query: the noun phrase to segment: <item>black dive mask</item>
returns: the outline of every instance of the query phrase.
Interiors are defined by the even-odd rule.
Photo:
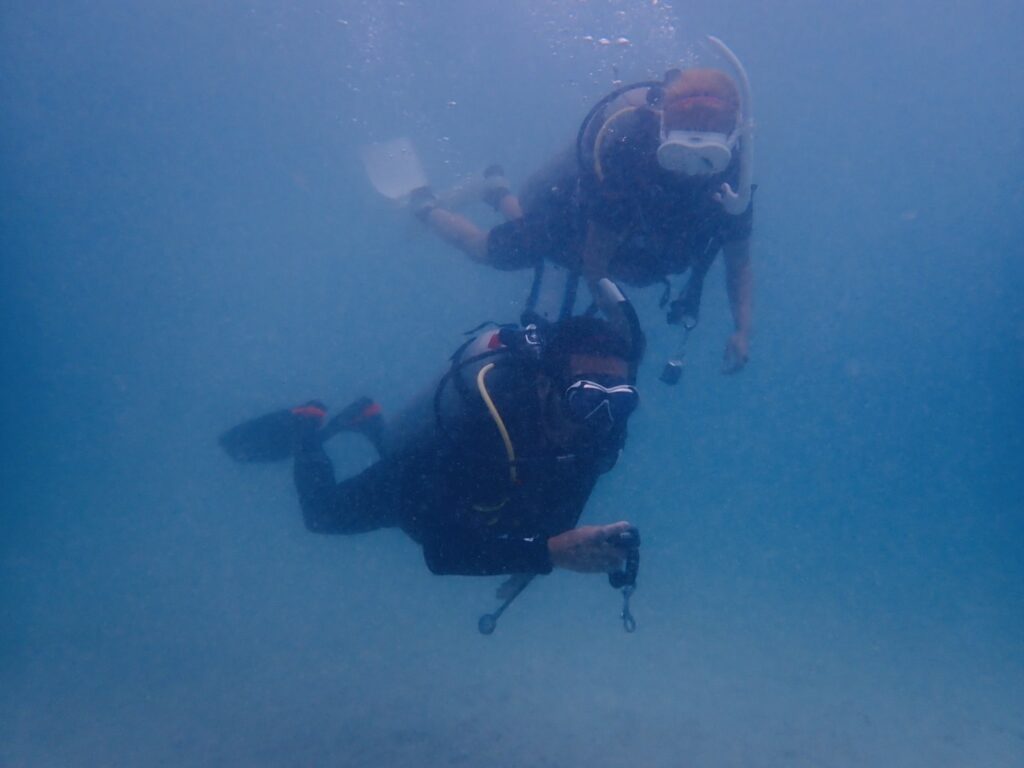
[[[585,426],[591,434],[600,435],[623,429],[629,417],[639,404],[639,395],[636,387],[624,383],[611,385],[588,379],[579,379],[567,387],[563,394],[563,402],[569,418],[576,423]]]

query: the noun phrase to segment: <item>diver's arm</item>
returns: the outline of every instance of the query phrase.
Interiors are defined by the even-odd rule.
[[[747,363],[752,316],[753,279],[750,252],[750,239],[741,240],[726,243],[723,247],[725,267],[726,286],[735,326],[735,331],[728,340],[723,363],[723,373],[735,373],[740,371]]]
[[[618,537],[634,528],[628,521],[621,521],[610,525],[584,526],[566,531],[549,539],[547,543],[551,562],[555,567],[586,573],[609,573],[622,568],[626,553],[617,542]]]
[[[549,574],[555,567],[585,573],[606,573],[621,569],[626,553],[615,543],[615,537],[633,527],[625,520],[613,524],[574,528],[549,538],[481,537],[465,531],[460,534],[450,530],[442,537],[424,541],[423,549],[425,560],[431,572],[437,575]]]
[[[560,520],[565,530],[547,539],[548,553],[553,567],[585,573],[606,573],[621,569],[626,553],[615,544],[618,536],[633,527],[630,523],[623,521],[607,525],[576,526],[597,480],[596,474],[580,478],[580,482],[570,492],[570,496],[562,507],[551,510],[552,517]]]
[[[619,535],[633,528],[630,523],[623,521],[607,525],[575,526],[593,487],[595,477],[580,484],[563,504],[556,504],[548,511],[552,522],[566,527],[560,533],[547,537],[496,536],[475,528],[447,525],[434,536],[425,537],[423,541],[424,556],[430,571],[439,575],[546,574],[557,568],[587,573],[612,572],[622,567],[626,553],[617,542]]]
[[[431,572],[438,575],[492,575],[522,573],[547,574],[553,569],[547,542],[543,537],[484,536],[474,529],[446,525],[445,530],[424,538],[422,544],[425,561]]]
[[[524,573],[531,574],[546,574],[551,572],[553,565],[550,544],[556,537],[548,538],[546,534],[530,536],[516,535],[498,535],[485,528],[468,525],[451,519],[435,523],[420,539],[426,563],[431,572],[438,575],[490,575]],[[553,502],[547,516],[554,527],[548,530],[571,529],[579,518],[593,485],[593,481],[568,488],[570,495],[561,502]]]

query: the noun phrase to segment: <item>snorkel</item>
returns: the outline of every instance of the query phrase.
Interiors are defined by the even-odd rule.
[[[753,147],[754,122],[752,115],[752,100],[749,79],[745,69],[740,60],[724,42],[716,37],[708,35],[707,39],[729,62],[736,72],[740,94],[740,121],[734,134],[739,142],[740,150],[740,164],[738,185],[735,191],[728,182],[723,183],[720,192],[714,194],[714,199],[722,205],[726,212],[732,215],[740,215],[746,211],[750,203],[752,191]]]

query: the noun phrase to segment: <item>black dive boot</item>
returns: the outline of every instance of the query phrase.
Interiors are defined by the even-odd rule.
[[[297,443],[311,431],[318,430],[326,416],[327,408],[322,402],[314,400],[296,408],[279,410],[250,420],[228,430],[219,437],[218,442],[228,455],[236,461],[245,463],[282,461],[291,458],[294,454]]]

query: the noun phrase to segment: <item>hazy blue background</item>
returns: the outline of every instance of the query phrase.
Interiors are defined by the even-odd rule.
[[[0,765],[721,766],[1015,766],[1024,764],[1024,406],[1024,150],[1024,5],[1018,2],[770,3],[555,2],[5,2],[0,10],[0,237],[3,533],[0,539]],[[487,318],[513,319],[528,278],[475,268],[376,197],[361,173],[359,145],[408,134],[438,185],[500,160],[515,184],[569,139],[589,105],[619,78],[644,79],[693,56],[702,33],[722,36],[748,64],[757,113],[756,330],[749,369],[733,380],[717,373],[729,321],[717,266],[683,385],[670,390],[655,379],[675,340],[657,310],[658,290],[633,292],[652,339],[628,455],[594,493],[586,522],[630,518],[644,531],[644,561],[634,607],[640,631],[626,637],[617,620],[620,600],[601,578],[556,573],[527,591],[488,640],[474,630],[498,580],[431,577],[414,546],[394,531],[347,539],[311,536],[302,527],[287,468],[234,466],[215,448],[216,433],[242,418],[318,395],[336,406],[366,391],[394,409],[436,370],[464,330]],[[344,474],[371,460],[365,447],[340,439],[332,449]],[[585,36],[629,39],[631,45],[598,45]]]

